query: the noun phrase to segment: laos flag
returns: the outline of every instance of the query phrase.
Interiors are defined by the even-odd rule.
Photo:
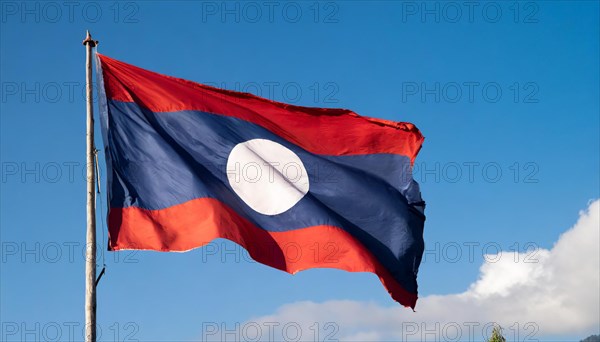
[[[417,184],[412,178],[412,165],[424,139],[415,125],[360,116],[350,110],[303,107],[273,101],[249,94],[225,90],[152,72],[102,55],[97,55],[98,79],[100,91],[101,122],[108,174],[108,202],[109,250],[185,251],[202,246],[217,238],[228,239],[244,247],[257,262],[291,273],[312,268],[332,268],[355,272],[371,272],[377,275],[393,299],[406,306],[414,308],[417,298],[417,273],[423,252],[424,204]]]

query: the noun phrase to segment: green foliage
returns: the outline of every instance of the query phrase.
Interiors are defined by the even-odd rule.
[[[600,335],[591,335],[580,342],[600,342]]]
[[[506,339],[502,336],[501,329],[499,326],[495,326],[492,332],[492,335],[488,341],[489,342],[506,342]]]

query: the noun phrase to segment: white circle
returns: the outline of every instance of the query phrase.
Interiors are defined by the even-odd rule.
[[[238,196],[252,209],[264,215],[277,215],[289,210],[307,194],[309,189],[309,179],[306,169],[298,156],[292,151],[279,143],[265,139],[252,139],[236,145],[230,153],[227,162],[227,177],[230,185]]]

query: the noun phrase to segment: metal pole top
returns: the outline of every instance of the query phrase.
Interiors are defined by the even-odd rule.
[[[87,35],[85,40],[82,41],[83,45],[88,45],[89,43],[89,46],[94,47],[99,43],[97,40],[93,40],[89,31],[88,29],[87,32],[86,30]]]

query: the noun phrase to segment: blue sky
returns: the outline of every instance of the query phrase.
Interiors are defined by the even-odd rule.
[[[349,108],[363,115],[414,123],[427,138],[415,165],[415,175],[427,203],[425,237],[427,254],[419,272],[420,297],[464,293],[483,273],[484,255],[501,251],[526,253],[529,246],[549,251],[560,236],[578,221],[578,213],[599,197],[599,7],[597,2],[481,2],[469,7],[468,3],[367,1],[329,2],[157,2],[1,2],[0,35],[1,118],[1,300],[2,340],[34,340],[35,335],[51,339],[57,330],[63,340],[80,340],[83,326],[85,209],[85,98],[85,51],[81,43],[87,28],[100,43],[98,52],[153,71],[307,106]],[[182,253],[132,252],[106,253],[107,272],[98,288],[98,320],[103,340],[200,340],[211,323],[233,329],[236,325],[275,313],[287,304],[307,301],[318,303],[346,300],[390,309],[396,306],[373,274],[355,274],[334,270],[310,270],[293,276],[250,261],[240,247],[220,239],[208,248]],[[578,339],[599,331],[598,320],[586,326],[549,332],[541,329],[533,336],[541,340]],[[350,327],[333,316],[324,318],[338,323],[335,338],[341,339]],[[97,239],[107,241],[101,213]],[[588,287],[598,290],[598,278],[592,277]],[[598,244],[589,257],[597,263]],[[408,308],[401,314],[415,321]],[[543,320],[534,315],[524,323]]]

